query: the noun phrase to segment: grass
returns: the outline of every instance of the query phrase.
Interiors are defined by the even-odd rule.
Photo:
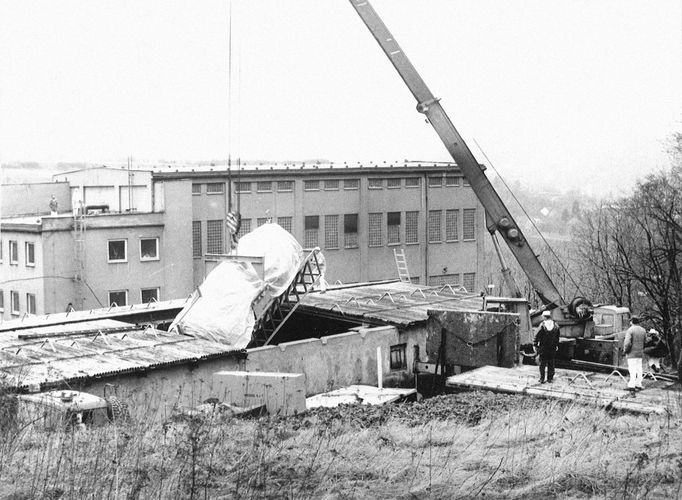
[[[199,414],[173,412],[168,415],[82,431],[45,431],[38,426],[4,427],[0,439],[0,499],[110,498],[114,499],[299,498],[345,499],[354,498],[418,499],[427,498],[680,498],[682,494],[682,422],[679,418],[617,414],[565,402],[474,392],[437,397],[429,400],[383,408],[353,407],[319,411],[288,418],[235,419],[216,411]]]

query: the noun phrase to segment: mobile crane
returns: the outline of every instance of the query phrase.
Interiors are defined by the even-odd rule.
[[[368,0],[350,0],[351,4],[385,53],[417,101],[417,112],[424,114],[439,136],[467,180],[486,212],[486,226],[493,239],[493,243],[502,263],[502,269],[505,280],[515,294],[519,294],[500,253],[496,237],[499,233],[524,271],[543,304],[542,310],[551,310],[553,319],[561,326],[562,337],[573,339],[579,343],[575,351],[577,356],[604,363],[619,364],[619,340],[593,340],[594,335],[614,335],[626,327],[631,313],[627,308],[608,306],[593,307],[589,300],[583,297],[577,297],[568,302],[563,298],[524,236],[520,228],[485,174],[484,169],[478,162],[440,104],[440,99],[434,96]],[[595,326],[595,318],[600,322]]]

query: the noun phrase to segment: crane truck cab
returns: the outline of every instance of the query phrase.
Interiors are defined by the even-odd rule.
[[[623,353],[623,345],[626,331],[630,323],[631,313],[629,308],[612,305],[595,305],[593,311],[591,324],[586,327],[584,336],[578,341],[575,354],[576,358],[581,360],[616,366],[625,365],[625,357]]]

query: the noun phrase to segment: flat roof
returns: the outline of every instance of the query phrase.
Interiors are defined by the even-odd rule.
[[[395,281],[397,282],[367,283],[331,287],[324,293],[310,293],[300,301],[299,311],[340,319],[360,321],[372,324],[384,324],[403,327],[417,324],[427,320],[429,310],[479,311],[484,310],[485,298],[477,294],[470,293],[462,287],[442,286],[427,286]],[[498,301],[503,299],[496,297]]]

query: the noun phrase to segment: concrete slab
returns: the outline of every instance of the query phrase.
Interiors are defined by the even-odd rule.
[[[222,371],[213,374],[213,394],[219,401],[242,407],[251,407],[263,404],[271,415],[291,415],[304,412],[306,408],[305,391],[305,378],[303,374],[267,372]]]
[[[334,407],[344,404],[360,404],[379,405],[391,403],[417,393],[415,389],[387,388],[380,389],[376,387],[364,385],[353,385],[313,396],[306,399],[306,405],[308,409],[320,407]]]
[[[562,369],[557,369],[553,383],[540,384],[538,367],[529,365],[523,365],[512,368],[504,368],[493,366],[487,366],[449,377],[446,382],[446,386],[454,388],[475,389],[484,389],[501,392],[526,394],[537,397],[573,400],[602,407],[636,412],[680,415],[682,408],[682,395],[673,382],[645,379],[644,390],[634,393],[626,389],[626,381],[616,373],[610,374]]]

